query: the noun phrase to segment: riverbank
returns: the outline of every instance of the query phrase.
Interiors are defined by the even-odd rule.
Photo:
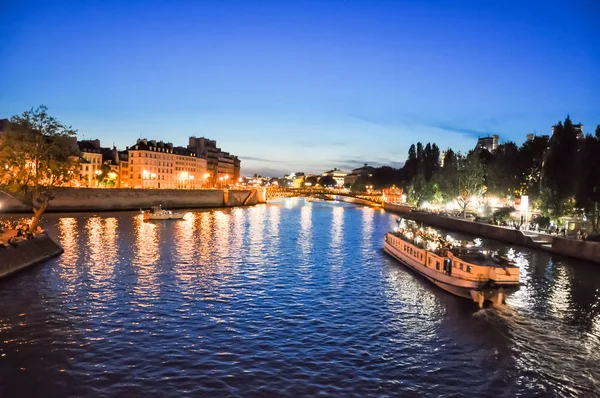
[[[497,240],[530,248],[549,252],[578,259],[600,263],[600,243],[574,240],[533,233],[471,221],[453,217],[449,217],[427,212],[411,211],[411,207],[391,205],[384,202],[384,209],[410,219],[441,228]]]
[[[14,244],[8,244],[0,248],[0,280],[17,272],[35,265],[63,253],[63,249],[55,242],[44,233],[33,238],[19,241]]]
[[[330,199],[353,204],[357,205],[368,206],[377,208],[381,208],[383,204],[363,199],[347,196],[330,194],[325,195]]]
[[[47,212],[75,212],[98,211],[133,210],[161,205],[168,209],[229,207],[254,205],[258,203],[265,203],[266,199],[264,190],[177,190],[155,189],[113,189],[91,188],[62,188],[57,191],[57,195],[50,203]],[[0,195],[1,208],[3,212],[13,213],[30,212],[29,208],[18,201],[6,195]]]

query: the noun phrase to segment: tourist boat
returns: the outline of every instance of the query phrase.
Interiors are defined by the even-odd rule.
[[[150,211],[142,211],[143,219],[147,221],[150,220],[172,220],[183,219],[185,214],[183,213],[175,213],[170,210],[165,210],[160,206],[153,206]]]
[[[307,199],[306,197],[306,202],[324,202],[324,199],[316,197],[308,197]]]
[[[384,240],[384,251],[443,289],[457,296],[473,300],[481,308],[486,300],[496,304],[503,304],[506,296],[512,292],[520,283],[520,271],[518,266],[510,259],[491,254],[472,243],[467,243],[455,240],[450,237],[443,238],[434,231],[414,228],[399,228],[387,233]]]

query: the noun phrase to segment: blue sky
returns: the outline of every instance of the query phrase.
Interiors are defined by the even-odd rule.
[[[40,104],[47,105],[54,116],[78,129],[80,138],[99,138],[104,146],[128,147],[139,137],[165,139],[184,146],[190,134],[216,139],[221,147],[242,158],[242,174],[280,175],[291,171],[319,172],[334,167],[349,169],[366,163],[398,165],[404,162],[409,145],[418,141],[438,143],[441,148],[472,149],[478,136],[496,133],[503,139],[521,143],[528,132],[549,133],[551,125],[570,114],[574,121],[583,123],[590,134],[600,122],[600,4],[596,1],[542,2],[434,1],[170,1],[86,1],[30,2],[3,0],[0,4],[0,83],[0,117],[8,117]]]

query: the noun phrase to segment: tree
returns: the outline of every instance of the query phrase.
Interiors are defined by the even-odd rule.
[[[319,184],[324,187],[334,187],[338,184],[337,183],[333,177],[329,175],[325,176],[322,176],[319,180]]]
[[[503,197],[507,195],[520,195],[521,182],[523,177],[519,165],[519,149],[514,142],[507,142],[498,146],[496,150],[490,155],[487,161],[486,174],[486,186],[489,193]]]
[[[403,174],[403,169],[398,169],[388,166],[383,166],[374,169],[372,177],[369,183],[365,182],[365,185],[369,185],[372,181],[372,185],[377,189],[387,188],[393,185],[402,185],[404,181]]]
[[[409,147],[408,156],[403,168],[406,181],[410,181],[416,174],[418,170],[419,166],[419,162],[417,158],[417,152],[414,144]]]
[[[580,163],[579,172],[577,180],[577,186],[575,198],[577,207],[583,210],[584,213],[591,222],[594,231],[598,231],[600,222],[600,175],[597,170],[600,170],[600,125],[596,130],[596,136],[586,135],[579,159]]]
[[[352,185],[351,190],[352,188],[352,192],[358,193],[359,192],[364,192],[367,190],[367,186],[373,185],[372,184],[371,178],[367,175],[360,175]]]
[[[305,178],[305,186],[313,186],[313,187],[317,185],[318,181],[319,180],[317,176],[310,176]]]
[[[466,214],[467,208],[470,203],[473,196],[478,196],[483,193],[484,169],[480,162],[478,153],[472,150],[467,156],[459,158],[458,165],[458,192],[457,201],[462,211],[463,217],[466,218]]]
[[[536,136],[533,140],[525,142],[519,150],[518,163],[519,172],[522,176],[521,187],[521,194],[527,194],[531,200],[536,200],[539,196],[540,192],[544,160],[545,155],[549,144],[549,136]]]
[[[544,167],[544,171],[542,183],[544,191],[542,196],[545,210],[547,214],[554,218],[558,218],[568,213],[568,202],[570,202],[575,194],[576,186],[576,179],[579,163],[577,160],[578,144],[577,136],[578,132],[568,116],[563,125],[561,122],[554,126],[553,133],[549,143],[549,148],[546,161]]]
[[[441,197],[441,200],[448,202],[453,202],[457,199],[458,191],[458,162],[459,158],[452,149],[447,149],[444,160],[444,164],[434,176],[433,181],[437,188],[437,195]]]
[[[102,164],[100,170],[100,174],[96,175],[96,179],[99,185],[106,187],[114,187],[117,182],[118,174],[114,171],[112,171],[110,165],[106,164]]]
[[[31,232],[35,231],[49,203],[55,196],[57,188],[76,175],[77,163],[74,159],[72,145],[76,131],[69,127],[65,126],[53,117],[47,114],[47,108],[43,105],[25,112],[20,116],[13,116],[0,142],[0,189],[8,192],[25,204],[32,207],[34,214],[30,227]]]

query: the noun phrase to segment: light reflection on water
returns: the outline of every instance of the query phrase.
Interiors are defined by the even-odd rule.
[[[159,225],[155,222],[144,222],[140,215],[134,220],[135,228],[134,234],[135,238],[135,245],[133,263],[137,276],[137,282],[134,287],[134,292],[146,301],[156,299],[159,287],[157,272],[157,264],[160,259],[159,243]]]
[[[145,222],[131,212],[101,215],[48,215],[45,227],[66,249],[61,257],[13,277],[0,288],[0,356],[0,396],[35,396],[48,390],[59,396],[138,396],[143,395],[176,396],[186,391],[195,396],[351,396],[454,395],[495,396],[595,396],[600,382],[600,278],[594,266],[516,247],[524,285],[508,299],[508,306],[479,310],[466,300],[449,295],[382,253],[382,237],[395,223],[395,217],[382,211],[339,203],[305,203],[303,199],[288,199],[265,206],[188,212],[181,221]],[[497,242],[483,240],[486,247],[506,252],[509,248]]]

